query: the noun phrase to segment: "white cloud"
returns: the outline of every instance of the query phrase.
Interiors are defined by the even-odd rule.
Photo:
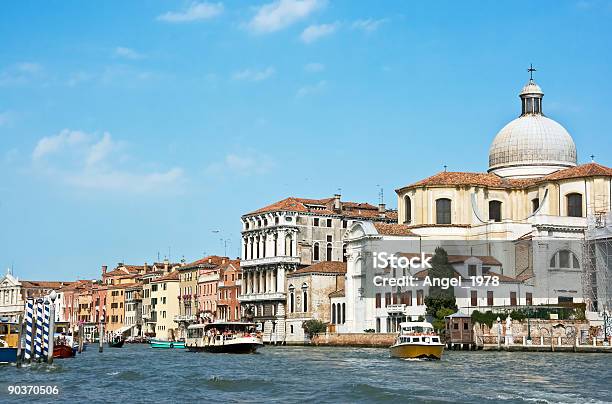
[[[139,193],[178,185],[184,181],[184,173],[180,167],[175,167],[165,170],[154,170],[139,168],[139,164],[135,163],[131,157],[122,152],[124,143],[120,141],[115,141],[110,134],[106,132],[101,136],[73,130],[65,129],[56,135],[45,137],[39,140],[32,153],[33,166],[37,172],[61,183],[79,189],[113,191],[118,191],[126,193]]]
[[[304,68],[305,71],[311,73],[316,73],[321,72],[325,70],[325,65],[321,63],[316,62],[312,62],[305,65]]]
[[[124,47],[116,47],[114,53],[116,57],[120,57],[122,58],[134,60],[141,59],[145,56],[142,54],[130,48]]]
[[[44,72],[42,65],[32,62],[21,62],[10,66],[1,71],[0,72],[0,86],[5,85],[25,84],[29,82],[33,79],[40,78]]]
[[[242,176],[261,175],[267,173],[273,168],[275,164],[268,156],[253,150],[249,150],[238,153],[228,153],[222,161],[213,163],[208,166],[206,170],[208,174],[216,176],[223,175],[228,173]]]
[[[352,25],[352,29],[358,29],[363,31],[369,33],[376,31],[380,26],[389,20],[385,18],[383,19],[362,19],[354,21]]]
[[[275,73],[275,69],[272,67],[268,67],[262,70],[247,69],[240,71],[236,72],[231,76],[234,80],[257,81],[261,81],[270,78]]]
[[[317,83],[313,85],[309,85],[299,88],[296,94],[296,98],[302,98],[311,95],[317,94],[323,92],[327,86],[327,82],[324,80],[322,80]]]
[[[333,34],[336,30],[339,24],[337,22],[332,24],[327,24],[313,25],[309,26],[301,33],[300,38],[303,42],[309,44],[316,41],[321,38]]]
[[[271,3],[265,4],[258,9],[255,15],[247,25],[254,33],[269,33],[278,31],[283,29],[298,21],[307,17],[315,11],[325,6],[326,0],[278,0]]]
[[[60,152],[64,149],[76,146],[76,145],[81,144],[88,140],[89,136],[83,132],[65,129],[55,136],[44,137],[39,140],[33,151],[32,156],[33,160],[38,160],[48,155]]]
[[[224,9],[223,3],[213,3],[201,2],[203,3],[193,2],[184,11],[168,12],[158,16],[156,20],[172,23],[190,22],[194,21],[210,19],[220,15]]]

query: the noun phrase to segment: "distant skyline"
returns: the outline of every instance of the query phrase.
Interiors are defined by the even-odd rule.
[[[377,203],[380,186],[388,207],[397,207],[395,189],[444,170],[487,172],[488,148],[498,130],[520,114],[519,91],[529,78],[528,66],[535,65],[534,78],[544,91],[543,112],[563,125],[575,139],[580,164],[594,161],[612,166],[611,115],[612,1],[514,1],[364,2],[310,0],[190,2],[151,1],[143,2],[20,1],[3,3],[0,15],[0,224],[0,271],[12,266],[19,279],[68,280],[100,277],[100,265],[152,262],[170,254],[173,261],[198,259],[205,254],[223,255],[225,239],[230,257],[240,255],[240,216],[288,196],[326,198],[341,190],[343,200]]]

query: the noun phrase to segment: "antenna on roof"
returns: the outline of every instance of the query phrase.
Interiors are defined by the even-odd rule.
[[[379,187],[379,195],[378,193],[379,200],[379,204],[383,204],[384,202],[384,191],[382,187],[378,184],[375,186]]]
[[[447,172],[447,165],[446,164],[442,167],[444,167],[444,172]]]

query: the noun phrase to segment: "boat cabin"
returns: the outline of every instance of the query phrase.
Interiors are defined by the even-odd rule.
[[[19,324],[11,322],[0,322],[0,347],[16,347],[17,345],[19,329]]]

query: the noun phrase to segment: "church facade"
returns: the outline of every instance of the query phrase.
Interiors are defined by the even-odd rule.
[[[415,306],[424,304],[415,295],[418,291],[399,288],[391,290],[373,289],[367,272],[376,272],[368,258],[372,251],[415,253],[424,251],[431,254],[437,245],[446,244],[450,253],[497,260],[500,264],[496,271],[505,277],[508,284],[519,285],[513,293],[515,304],[559,304],[568,302],[579,303],[584,301],[582,247],[588,219],[612,211],[612,169],[593,162],[578,166],[577,151],[571,135],[560,124],[543,114],[543,91],[531,78],[520,93],[521,115],[501,129],[490,146],[488,172],[443,172],[397,189],[398,205],[398,226],[405,228],[406,236],[385,236],[366,222],[355,223],[347,230],[344,239],[348,247],[348,260],[344,296],[334,295],[333,302],[347,305],[346,323],[339,332],[363,332],[366,328],[388,333],[389,317],[399,314],[407,316],[424,311]],[[474,300],[481,311],[493,300],[480,296]],[[385,310],[378,296],[388,296],[389,310]],[[401,305],[402,296],[411,296],[410,307]],[[459,309],[467,314],[475,308],[469,305]],[[596,310],[591,301],[590,308]]]

